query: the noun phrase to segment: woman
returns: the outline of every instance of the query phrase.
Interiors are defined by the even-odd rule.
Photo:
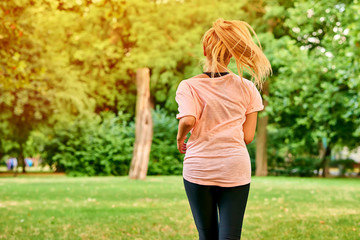
[[[202,42],[206,59],[203,74],[181,81],[176,92],[176,100],[179,106],[176,118],[180,119],[177,138],[177,145],[180,152],[185,154],[183,165],[183,178],[185,189],[193,216],[199,235],[199,240],[224,239],[240,239],[243,219],[249,191],[251,178],[251,169],[250,158],[246,147],[254,138],[257,120],[257,112],[264,109],[261,96],[255,85],[261,88],[264,79],[272,72],[270,63],[262,51],[260,41],[258,46],[253,42],[249,29],[257,37],[250,25],[243,21],[226,21],[221,18],[214,22],[212,27],[203,35]],[[235,59],[239,75],[233,74],[227,66],[233,56]],[[244,67],[250,73],[255,83],[242,77]],[[191,135],[186,144],[186,136],[190,131]]]

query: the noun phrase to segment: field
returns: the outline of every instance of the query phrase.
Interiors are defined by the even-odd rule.
[[[145,181],[130,180],[126,177],[114,177],[72,178],[63,176],[51,177],[12,177],[0,178],[0,239],[128,239],[141,240],[197,239],[197,232],[183,186],[181,176],[148,177]],[[360,179],[333,179],[282,177],[253,177],[244,223],[242,238],[247,240],[264,239],[288,240],[293,239],[317,239],[321,240],[338,239],[360,239]]]

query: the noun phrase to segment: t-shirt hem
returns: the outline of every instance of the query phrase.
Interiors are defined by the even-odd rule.
[[[264,106],[260,106],[262,107],[257,107],[250,110],[245,113],[245,115],[250,114],[250,113],[264,110]]]
[[[192,116],[196,118],[194,119],[197,119],[196,115],[191,113],[186,113],[184,114],[180,114],[176,115],[176,119],[180,119],[186,116]]]
[[[197,184],[201,185],[210,186],[230,187],[234,187],[244,185],[251,183],[251,179],[249,179],[242,181],[230,183],[221,183],[214,181],[205,180],[193,179],[186,177],[183,174],[183,177],[186,181]]]

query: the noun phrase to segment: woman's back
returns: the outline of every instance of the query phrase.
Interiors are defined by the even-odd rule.
[[[187,149],[184,161],[183,175],[186,180],[203,185],[215,185],[227,187],[246,184],[250,182],[251,174],[251,168],[249,155],[244,140],[244,135],[242,127],[246,119],[245,115],[253,112],[262,110],[264,108],[260,94],[253,83],[246,79],[242,79],[237,75],[232,73],[221,77],[215,78],[209,78],[204,75],[197,76],[183,81],[179,84],[176,96],[176,100],[179,106],[179,113],[176,117],[179,119],[185,116],[195,116],[196,122],[191,132],[191,136],[187,143]]]

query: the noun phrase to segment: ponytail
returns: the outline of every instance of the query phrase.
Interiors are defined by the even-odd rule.
[[[218,72],[218,66],[221,65],[226,67],[224,61],[232,55],[235,59],[239,75],[242,79],[244,68],[251,76],[251,80],[254,80],[255,85],[261,89],[266,77],[273,73],[272,71],[270,63],[262,51],[262,47],[255,32],[251,26],[244,21],[232,20],[234,21],[227,21],[219,17],[213,24],[213,27],[208,30],[204,35],[202,39],[202,43],[206,53],[207,57],[205,68],[210,68],[212,72]],[[249,28],[255,37],[259,45],[259,46],[256,45],[251,36]],[[227,68],[228,72],[232,72],[231,70]]]

